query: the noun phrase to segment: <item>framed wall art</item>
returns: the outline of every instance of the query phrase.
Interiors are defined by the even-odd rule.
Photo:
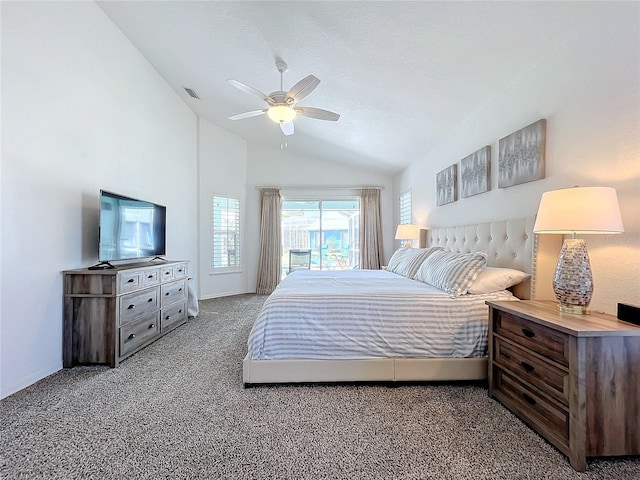
[[[436,174],[436,202],[438,206],[453,202],[457,200],[457,164],[454,164]]]
[[[546,120],[542,119],[499,140],[499,161],[498,188],[506,188],[511,186],[541,179],[545,177],[545,151],[546,129]]]
[[[491,151],[490,146],[485,146],[472,154],[462,159],[460,163],[461,171],[461,184],[460,191],[463,198],[486,192],[490,189],[490,173]]]

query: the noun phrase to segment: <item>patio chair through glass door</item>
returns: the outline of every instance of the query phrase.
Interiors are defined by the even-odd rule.
[[[289,252],[289,266],[288,273],[291,273],[293,271],[303,269],[310,269],[311,265],[311,249],[291,249]]]

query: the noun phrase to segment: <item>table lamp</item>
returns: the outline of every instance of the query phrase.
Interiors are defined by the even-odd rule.
[[[409,248],[413,247],[412,246],[411,240],[416,240],[420,238],[420,230],[418,226],[414,224],[399,224],[397,227],[395,237],[396,240],[406,240],[405,247]]]
[[[564,239],[553,281],[554,293],[559,303],[558,310],[565,313],[587,314],[593,291],[593,278],[585,240],[576,238],[576,234],[612,234],[624,232],[616,191],[610,187],[572,187],[543,193],[540,203],[533,231],[538,234],[572,234],[572,239]]]

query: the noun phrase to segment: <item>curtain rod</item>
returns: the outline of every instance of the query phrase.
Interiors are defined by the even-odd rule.
[[[382,190],[386,187],[382,186],[366,186],[362,185],[358,186],[338,186],[316,185],[293,185],[271,186],[263,185],[265,186],[254,186],[258,190],[265,188],[286,189],[316,189],[320,190],[333,189],[350,190],[359,189],[377,189]]]

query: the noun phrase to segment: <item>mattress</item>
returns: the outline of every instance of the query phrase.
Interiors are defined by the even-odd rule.
[[[288,275],[267,299],[253,326],[248,339],[248,358],[256,360],[291,359],[360,359],[383,358],[470,358],[487,356],[488,311],[485,300],[519,300],[508,291],[477,295],[464,295],[454,298],[430,285],[381,270],[315,271],[301,270]]]

